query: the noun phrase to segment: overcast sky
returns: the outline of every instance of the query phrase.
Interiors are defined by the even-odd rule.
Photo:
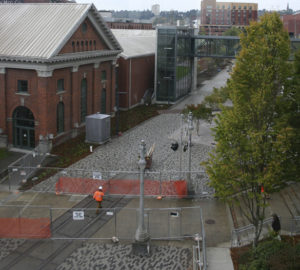
[[[177,10],[184,11],[194,9],[200,9],[200,4],[201,0],[76,0],[77,3],[93,3],[100,10],[147,10],[147,9],[151,10],[151,6],[154,4],[160,4],[160,11],[169,10]],[[247,1],[239,0],[221,0],[218,2],[245,2],[258,3],[258,9],[275,10],[281,10],[286,9],[288,3],[289,3],[289,7],[295,11],[300,9],[300,0],[291,0],[287,1],[277,0],[251,0]]]

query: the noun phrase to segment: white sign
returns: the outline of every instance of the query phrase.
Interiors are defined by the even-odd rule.
[[[84,211],[73,211],[73,220],[84,220]]]
[[[107,213],[106,211],[106,215],[113,216],[115,214],[112,212],[108,211]]]
[[[102,177],[101,172],[93,172],[93,179],[102,180]]]

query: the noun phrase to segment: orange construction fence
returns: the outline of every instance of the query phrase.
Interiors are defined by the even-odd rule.
[[[51,238],[50,222],[50,218],[23,218],[0,218],[0,238],[21,238],[25,239],[30,238]]]
[[[92,194],[102,185],[104,191],[110,194],[119,195],[140,195],[140,179],[121,179],[101,180],[78,178],[60,177],[58,182],[56,184],[56,193]],[[150,180],[144,179],[144,195],[161,196],[177,196],[180,198],[187,196],[187,184],[186,180],[163,181],[155,180]]]

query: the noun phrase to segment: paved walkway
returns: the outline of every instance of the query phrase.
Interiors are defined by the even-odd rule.
[[[9,255],[3,256],[0,269],[13,269],[9,266],[14,265],[14,269],[85,269],[92,269],[102,266],[108,269],[155,269],[191,269],[191,242],[180,244],[170,241],[165,245],[154,246],[155,253],[148,259],[129,256],[130,246],[124,244],[114,245],[110,243],[105,245],[86,242],[82,243],[76,241],[71,243],[72,248],[68,248],[57,256],[53,255],[53,251],[60,244],[55,242],[46,242],[37,246],[26,243],[16,243],[9,241],[11,249],[18,248]],[[152,170],[179,170],[180,151],[173,152],[170,148],[171,142],[179,139],[181,128],[181,119],[179,114],[163,114],[145,122],[108,143],[96,149],[94,153],[73,165],[72,168],[78,168],[88,170],[90,174],[94,171],[123,171],[137,170],[138,150],[141,138],[145,140],[148,148],[154,143],[156,144],[154,153]],[[165,207],[175,203],[176,207],[181,207],[191,205],[197,205],[202,208],[208,249],[209,270],[218,270],[221,264],[224,270],[233,269],[228,250],[231,231],[230,216],[225,205],[213,199],[205,200],[186,200],[174,201],[166,199],[161,201],[151,200],[146,207]],[[57,196],[53,193],[46,194],[27,192],[16,194],[1,192],[0,197],[1,204],[50,205],[65,207],[73,207],[78,201],[72,196]],[[192,162],[192,171],[204,170],[199,164],[206,159],[213,146],[209,125],[201,122],[200,130],[202,135],[193,134]],[[54,191],[56,179],[54,177],[36,186],[32,191]],[[219,86],[227,75],[226,71],[222,71],[212,80],[218,84],[204,82],[206,95],[213,86]],[[213,190],[207,186],[208,178],[202,176],[202,186],[208,194],[213,194]],[[188,155],[186,151],[182,158],[182,169],[187,170]],[[138,202],[134,199],[127,207],[138,207]],[[187,104],[191,98],[195,103],[195,96],[185,99],[181,104]],[[187,137],[185,134],[182,140],[187,141]],[[201,89],[196,96],[202,95]],[[16,256],[22,259],[16,261]],[[104,262],[99,264],[99,260]],[[83,198],[78,197],[79,201]]]

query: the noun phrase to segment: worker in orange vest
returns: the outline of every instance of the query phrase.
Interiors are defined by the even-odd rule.
[[[100,213],[99,212],[99,208],[102,208],[102,205],[101,204],[104,196],[104,192],[103,191],[102,186],[99,186],[98,190],[94,192],[93,199],[94,197],[94,201],[95,199],[98,203],[96,214]]]

